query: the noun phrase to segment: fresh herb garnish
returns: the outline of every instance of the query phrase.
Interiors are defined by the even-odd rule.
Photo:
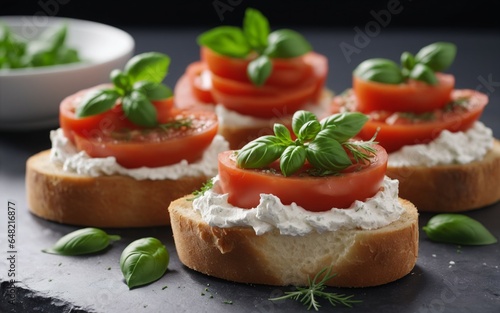
[[[89,254],[101,251],[108,247],[111,242],[122,239],[117,235],[109,235],[104,231],[98,228],[88,227],[90,228],[85,228],[74,231],[64,236],[57,241],[53,247],[41,250],[46,253],[65,255],[80,255]]]
[[[390,60],[381,58],[369,59],[363,62],[354,70],[354,74],[364,80],[368,80],[388,84],[399,84],[408,79],[420,80],[434,86],[438,81],[436,77],[435,72],[441,71],[449,67],[454,61],[456,54],[456,46],[448,42],[437,42],[422,48],[415,56],[408,52],[403,52],[400,59],[401,66]]]
[[[114,87],[104,89],[94,90],[86,94],[76,112],[77,117],[85,117],[105,112],[113,108],[119,98],[121,98],[122,106],[124,112],[127,118],[135,124],[146,127],[153,127],[158,125],[157,118],[157,113],[155,108],[151,101],[165,99],[173,95],[170,88],[161,83],[167,74],[170,62],[170,58],[164,54],[156,52],[149,52],[141,54],[135,56],[128,61],[123,71],[116,69],[111,72],[110,77]]]
[[[66,45],[67,31],[67,26],[65,23],[57,27],[48,28],[37,38],[33,40],[26,40],[12,32],[8,26],[0,22],[0,69],[8,69],[27,68],[58,65],[63,64],[75,63],[81,61],[77,50],[71,48]]]
[[[252,53],[259,55],[248,64],[247,75],[254,85],[260,86],[263,85],[272,72],[272,65],[271,58],[291,58],[301,56],[312,50],[310,43],[298,32],[288,29],[281,29],[271,32],[268,19],[259,11],[252,8],[247,8],[245,12],[242,28],[231,26],[220,26],[212,29],[201,34],[197,40],[200,45],[205,46],[218,53],[227,56],[237,58],[246,58]]]
[[[297,139],[293,140],[287,127],[278,123],[274,125],[274,135],[260,137],[250,142],[237,152],[237,165],[242,168],[263,168],[280,158],[280,169],[284,176],[290,176],[301,168],[307,160],[315,168],[327,174],[337,173],[353,164],[346,150],[350,151],[357,162],[370,159],[376,151],[373,147],[374,139],[366,142],[360,142],[350,141],[361,129],[368,119],[367,115],[357,112],[347,112],[333,115],[319,121],[313,113],[301,110],[292,115],[292,129]]]
[[[164,130],[175,129],[185,128],[189,128],[191,127],[193,122],[191,119],[187,118],[181,118],[183,119],[174,120],[170,122],[159,124],[158,127]]]
[[[169,261],[169,254],[165,246],[158,239],[151,237],[136,240],[128,245],[121,254],[120,261],[120,267],[126,282],[129,288],[144,285],[155,281],[164,275],[168,267]]]
[[[307,306],[308,311],[313,307],[317,312],[321,306],[318,301],[319,298],[327,299],[333,307],[340,304],[351,308],[353,304],[363,302],[360,300],[354,300],[352,295],[348,295],[328,292],[324,291],[326,287],[325,283],[337,275],[331,273],[332,268],[330,266],[329,268],[325,268],[318,272],[312,280],[308,277],[308,287],[295,287],[296,291],[285,292],[284,296],[268,299],[271,301],[277,301],[287,299],[292,299],[300,302]]]
[[[206,191],[210,190],[213,186],[213,179],[211,178],[205,182],[200,189],[195,191],[192,193],[194,197],[186,200],[191,201],[202,196]]]
[[[497,239],[478,221],[462,214],[450,213],[444,213],[442,214],[438,214],[432,217],[423,229],[430,239],[437,242],[448,243],[463,245],[487,245],[496,243]]]

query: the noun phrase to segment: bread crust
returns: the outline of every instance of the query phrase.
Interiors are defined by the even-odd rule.
[[[302,236],[280,235],[278,231],[257,235],[251,227],[238,227],[222,228],[209,226],[192,207],[192,202],[183,197],[172,202],[169,207],[172,230],[176,248],[180,261],[187,267],[208,275],[236,282],[283,286],[290,285],[300,286],[308,284],[308,277],[313,277],[325,267],[333,266],[332,271],[336,276],[327,282],[327,285],[341,287],[364,287],[380,285],[394,281],[406,275],[414,268],[418,255],[418,213],[414,205],[407,200],[399,199],[406,210],[401,218],[387,226],[376,230],[343,230],[334,232],[312,233]]]
[[[195,190],[199,189],[208,178],[204,175],[195,177],[186,177],[175,180],[137,180],[127,176],[118,175],[93,177],[63,171],[61,167],[50,161],[50,150],[46,150],[32,156],[27,160],[26,169],[26,190],[29,209],[33,214],[42,218],[60,223],[83,226],[118,228],[133,227],[144,227],[169,225],[170,221],[167,208],[171,201],[188,194]]]
[[[500,141],[495,139],[493,149],[488,152],[482,160],[472,162],[468,164],[441,165],[430,167],[419,166],[399,167],[388,166],[386,175],[399,181],[399,195],[415,204],[419,211],[426,212],[458,212],[478,209],[490,205],[500,200]]]

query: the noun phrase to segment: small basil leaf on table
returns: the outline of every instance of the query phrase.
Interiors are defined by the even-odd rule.
[[[95,253],[104,250],[112,242],[120,239],[120,236],[116,235],[109,235],[101,229],[89,227],[77,230],[66,235],[59,239],[53,247],[41,251],[47,253],[63,255],[81,255]]]
[[[150,237],[139,239],[134,241],[127,246],[122,253],[120,259],[120,267],[128,287],[131,288],[147,284],[157,280],[164,275],[168,267],[169,261],[169,254],[165,246],[157,238]]]
[[[432,217],[423,229],[428,237],[432,240],[438,242],[465,245],[487,245],[496,243],[497,239],[478,221],[462,214],[447,213],[445,214],[439,214]]]

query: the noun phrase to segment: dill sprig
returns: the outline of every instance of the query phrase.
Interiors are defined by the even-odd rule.
[[[191,201],[192,201],[197,198],[201,197],[206,191],[210,190],[213,186],[213,179],[211,178],[205,182],[201,187],[201,188],[193,192],[192,195],[194,196],[193,198],[189,198],[186,200]]]
[[[327,299],[332,306],[336,306],[341,304],[347,307],[352,307],[353,304],[363,302],[360,300],[356,300],[352,299],[354,295],[348,295],[329,292],[325,292],[326,282],[336,276],[336,274],[331,274],[332,267],[328,267],[323,269],[315,275],[314,279],[308,278],[308,287],[295,287],[296,291],[285,292],[284,296],[268,299],[274,301],[288,299],[292,299],[300,302],[307,306],[308,311],[313,307],[317,312],[321,306],[318,302],[319,298]]]

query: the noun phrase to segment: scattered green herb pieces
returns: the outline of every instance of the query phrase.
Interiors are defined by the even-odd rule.
[[[403,52],[401,56],[401,67],[391,60],[380,58],[370,59],[366,60],[356,67],[353,73],[362,79],[372,81],[389,84],[398,84],[402,83],[409,78],[425,82],[430,85],[434,85],[438,83],[435,73],[446,69],[453,63],[456,55],[456,46],[448,42],[437,42],[424,47],[414,56],[408,52]]]
[[[2,24],[0,19],[0,69],[7,69],[30,68],[56,65],[74,63],[81,61],[77,50],[71,48],[66,45],[67,31],[67,24],[63,24],[57,27],[48,28],[37,38],[33,40],[27,40],[16,34],[6,25]]]
[[[225,304],[233,304],[233,301],[229,300],[226,300],[222,302]]]
[[[131,288],[147,284],[157,280],[164,275],[168,267],[169,261],[169,254],[165,246],[158,239],[151,237],[136,240],[129,244],[122,253],[120,259],[120,267],[128,287]]]
[[[104,250],[112,242],[120,239],[120,236],[116,235],[109,235],[104,231],[100,229],[91,227],[77,230],[64,236],[57,241],[53,247],[41,250],[46,253],[65,255],[81,255],[95,253]]]
[[[166,285],[162,287],[162,290],[164,290],[168,288],[168,286]]]
[[[432,217],[423,229],[428,237],[432,240],[438,242],[462,245],[487,245],[496,243],[497,239],[478,221],[462,214],[450,213],[443,213]]]
[[[294,114],[292,120],[292,129],[297,138],[293,141],[289,130],[282,124],[274,124],[274,135],[260,137],[250,142],[237,152],[237,165],[242,168],[263,168],[280,158],[280,169],[284,176],[290,176],[302,167],[306,160],[310,162],[320,175],[328,175],[335,174],[353,164],[346,150],[350,151],[356,162],[370,159],[377,151],[372,147],[376,143],[374,139],[364,142],[357,142],[349,140],[359,132],[368,119],[366,115],[356,112],[349,112],[333,115],[319,121],[313,113],[301,110]]]
[[[203,195],[206,191],[210,190],[213,186],[213,181],[211,177],[210,179],[205,182],[200,189],[193,192],[194,197],[186,200],[191,201]]]
[[[122,106],[124,112],[127,118],[135,124],[146,127],[153,127],[158,125],[156,109],[151,101],[169,98],[173,94],[170,88],[161,83],[167,74],[170,61],[169,56],[156,52],[149,52],[141,54],[135,56],[128,61],[123,71],[116,69],[111,72],[110,77],[114,87],[91,91],[83,97],[80,105],[77,109],[76,116],[81,118],[105,112],[113,108],[119,98],[121,98]]]
[[[309,287],[295,287],[296,291],[285,292],[284,296],[268,299],[271,301],[275,301],[287,299],[292,299],[300,302],[307,306],[308,311],[313,307],[317,312],[321,306],[318,301],[319,298],[323,298],[328,300],[332,306],[336,306],[338,303],[351,308],[353,304],[363,302],[360,300],[354,300],[352,295],[347,295],[328,292],[324,291],[327,286],[324,284],[329,280],[336,276],[336,274],[331,274],[331,267],[329,268],[325,268],[318,272],[312,281],[309,276]]]
[[[245,58],[253,51],[259,56],[248,63],[247,74],[254,85],[259,86],[263,85],[272,72],[272,65],[271,58],[293,58],[303,55],[312,50],[310,43],[299,33],[289,29],[282,29],[271,32],[268,19],[259,11],[252,8],[247,8],[245,12],[242,28],[231,26],[219,26],[203,33],[199,36],[197,40],[200,45],[205,46],[218,53],[225,56],[237,58]]]

